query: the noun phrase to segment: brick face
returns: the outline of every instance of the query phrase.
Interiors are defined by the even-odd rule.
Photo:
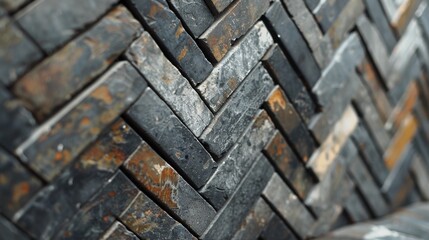
[[[428,64],[429,10],[426,1],[314,0],[75,0],[2,0],[0,7],[0,239],[211,239],[309,239],[350,224],[382,217],[412,203],[429,200],[429,150],[428,106],[429,90]],[[414,231],[413,223],[400,215],[394,219],[404,225],[387,225],[397,231]]]

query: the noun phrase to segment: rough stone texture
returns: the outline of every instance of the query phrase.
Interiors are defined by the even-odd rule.
[[[265,150],[269,159],[273,162],[273,165],[279,169],[279,173],[283,178],[288,180],[292,184],[293,189],[296,193],[301,199],[305,199],[307,195],[312,188],[316,184],[316,180],[307,170],[304,165],[293,152],[286,141],[278,131],[266,146]]]
[[[206,0],[207,4],[209,4],[211,8],[215,10],[218,13],[220,13],[234,1],[235,0]]]
[[[94,22],[110,8],[119,1],[117,0],[106,0],[101,2],[94,0],[80,0],[71,2],[66,0],[45,0],[41,1],[36,1],[18,13],[17,21],[24,30],[47,52],[52,52],[57,48],[62,45],[81,31],[86,26]]]
[[[39,64],[29,72],[14,85],[13,92],[27,102],[30,111],[32,111],[39,120],[44,120],[49,116],[60,106],[67,102],[74,95],[97,76],[108,68],[123,50],[124,51],[141,30],[141,26],[138,23],[124,7],[118,7],[112,11],[88,31]]]
[[[211,109],[216,112],[220,109],[227,99],[236,89],[258,62],[273,42],[273,40],[265,26],[262,22],[258,22],[228,53],[222,60],[213,70],[205,81],[199,85],[197,89],[206,101]]]
[[[52,238],[55,231],[72,217],[84,203],[92,197],[105,183],[115,172],[119,167],[137,148],[141,140],[133,130],[122,120],[118,120],[92,146],[83,152],[83,154],[52,183],[42,189],[27,205],[14,215],[14,219],[19,226],[35,238],[47,239]],[[51,209],[52,205],[56,208]],[[37,225],[32,223],[37,222]]]
[[[210,26],[199,38],[204,45],[209,51],[215,60],[219,62],[227,53],[231,48],[233,42],[245,34],[252,26],[264,13],[268,8],[271,0],[241,0],[236,2],[235,2],[233,6]]]
[[[262,61],[264,65],[272,77],[281,87],[291,101],[293,105],[298,112],[306,123],[308,123],[313,115],[315,115],[316,111],[316,104],[311,97],[309,93],[301,80],[297,75],[286,57],[277,44],[273,45],[263,58]]]
[[[0,216],[0,231],[2,234],[2,238],[5,239],[12,239],[29,240],[30,238],[28,237],[12,223],[8,220],[2,216]]]
[[[145,22],[148,27],[161,42],[164,47],[168,50],[168,53],[181,70],[190,78],[191,82],[195,85],[203,81],[208,75],[212,69],[212,65],[208,61],[191,36],[187,33],[182,24],[175,14],[168,7],[166,0],[161,1],[155,0],[128,0],[133,11]]]
[[[307,162],[310,157],[313,153],[315,151],[316,145],[313,139],[303,123],[292,105],[281,90],[280,88],[276,87],[271,93],[267,100],[268,110],[271,115],[277,120],[279,128],[284,133],[291,143],[291,144],[301,157],[302,161]]]
[[[125,62],[120,62],[114,66],[94,84],[81,94],[62,111],[56,115],[53,119],[42,126],[25,142],[17,149],[18,155],[33,169],[47,180],[52,180],[67,165],[89,144],[93,141],[104,128],[113,122],[117,115],[121,113],[131,105],[141,93],[147,85],[145,81],[129,63]]]
[[[168,0],[179,14],[182,19],[184,23],[190,30],[194,37],[198,37],[214,22],[214,18],[208,7],[204,1],[205,0],[193,0],[189,1],[175,0]]]
[[[43,54],[38,48],[16,25],[12,20],[7,17],[2,17],[0,13],[0,83],[3,85],[9,85],[16,81],[17,78],[24,73],[37,61],[42,58]]]
[[[106,231],[106,233],[99,239],[104,240],[112,239],[123,240],[137,240],[139,239],[134,233],[130,231],[121,223],[117,221]]]
[[[220,209],[230,196],[232,195],[246,173],[252,165],[256,158],[258,151],[261,151],[268,142],[274,132],[274,126],[265,111],[259,111],[249,127],[246,130],[244,134],[232,148],[230,152],[221,160],[218,167],[213,175],[204,187],[199,191],[216,209]]]
[[[199,235],[201,235],[210,223],[211,219],[215,217],[215,212],[213,208],[167,163],[146,143],[143,143],[130,159],[128,159],[124,165],[125,169],[133,176],[140,185],[150,192],[162,203],[172,210],[187,225]]]
[[[192,234],[179,223],[172,218],[148,197],[142,193],[139,193],[134,200],[124,212],[120,216],[120,220],[141,238],[146,239],[175,240],[173,239],[192,239]]]
[[[234,143],[241,135],[251,121],[261,105],[273,87],[273,83],[271,78],[268,73],[262,65],[258,64],[249,74],[243,82],[231,96],[227,103],[223,107],[215,116],[213,120],[207,128],[203,132],[199,139],[205,144],[210,151],[218,157],[224,155],[227,150],[231,148]]]
[[[265,16],[268,20],[270,27],[274,29],[277,33],[277,37],[279,38],[279,43],[290,55],[298,69],[304,77],[304,79],[309,86],[313,86],[316,82],[320,76],[320,70],[316,62],[299,31],[292,21],[289,17],[285,9],[284,9],[279,1],[275,1],[271,6],[265,14]]]
[[[250,239],[256,239],[256,237],[260,235],[270,220],[274,216],[273,212],[267,203],[261,198],[259,198],[246,217],[240,225],[239,229],[234,235],[233,240]]]
[[[262,194],[267,201],[271,203],[274,207],[280,214],[281,217],[297,232],[300,237],[303,237],[307,235],[307,232],[313,223],[314,219],[310,213],[300,201],[298,197],[293,193],[277,174],[274,174],[268,183]]]
[[[327,32],[331,27],[334,23],[347,4],[347,1],[337,0],[333,0],[329,1],[325,0],[321,0],[318,6],[313,9],[313,13],[321,28],[323,32]]]
[[[126,115],[134,125],[138,131],[146,134],[149,138],[162,152],[161,156],[165,155],[165,159],[175,167],[179,168],[181,174],[185,176],[190,183],[198,188],[202,187],[208,180],[211,175],[215,171],[216,165],[212,158],[195,137],[183,124],[160,98],[149,88],[148,88],[132,107],[127,111]]]
[[[264,240],[295,240],[297,239],[292,232],[283,222],[279,217],[275,215],[271,219],[267,226],[262,233],[261,232],[260,238]]]
[[[6,216],[11,218],[16,211],[20,208],[24,206],[31,198],[41,187],[42,183],[37,177],[28,172],[16,158],[8,153],[2,149],[0,149],[0,192],[2,203],[0,207],[0,212]]]
[[[371,217],[362,199],[356,190],[348,197],[347,201],[344,206],[348,214],[353,222],[359,222],[367,220]]]
[[[259,156],[242,181],[237,188],[237,189],[226,204],[218,213],[212,223],[201,238],[202,239],[230,239],[239,227],[239,225],[250,209],[255,202],[255,198],[260,195],[272,175],[274,171],[268,160],[262,155]],[[228,221],[228,224],[223,224]]]
[[[190,130],[198,137],[210,122],[213,116],[210,111],[196,92],[189,83],[172,64],[168,61],[154,41],[146,31],[130,47],[126,54],[127,58],[131,61],[142,74],[155,91],[160,95]]]

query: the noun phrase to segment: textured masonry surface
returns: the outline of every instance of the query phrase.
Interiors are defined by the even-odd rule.
[[[429,200],[429,8],[427,0],[185,0],[0,0],[0,239],[246,239],[307,239],[321,236],[339,227],[383,216],[411,203]]]

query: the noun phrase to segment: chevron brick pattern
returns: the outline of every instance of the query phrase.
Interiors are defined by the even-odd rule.
[[[321,236],[338,227],[383,216],[403,206],[429,199],[429,6],[425,0],[185,0],[0,0],[0,239],[307,239]]]

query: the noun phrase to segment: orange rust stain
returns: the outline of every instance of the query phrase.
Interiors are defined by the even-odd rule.
[[[404,121],[401,127],[394,137],[385,155],[384,160],[388,169],[390,170],[394,168],[398,159],[399,159],[401,154],[406,147],[412,139],[417,129],[418,125],[417,121],[413,115],[409,115]]]
[[[155,152],[145,143],[144,143],[131,158],[125,163],[125,167],[129,170],[140,183],[150,191],[154,193],[162,202],[172,208],[177,208],[177,204],[173,198],[177,191],[176,187],[179,180],[179,175]]]
[[[13,203],[20,201],[21,198],[28,194],[30,190],[30,186],[28,182],[23,182],[16,184],[13,188],[12,198],[12,202],[15,202]]]
[[[278,111],[282,109],[286,109],[287,104],[284,96],[281,90],[277,87],[271,94],[268,100],[268,103],[270,107],[273,111]]]
[[[9,181],[7,176],[4,174],[0,174],[0,185],[4,185],[8,184]]]
[[[180,53],[177,59],[178,59],[179,62],[183,60],[183,59],[186,55],[188,51],[188,48],[186,47],[184,47]]]
[[[158,12],[162,11],[162,6],[161,8],[160,3],[156,4],[152,4],[150,8],[150,10],[148,16],[153,18]]]
[[[112,103],[113,98],[108,87],[109,86],[103,85],[99,87],[92,93],[91,92],[91,96],[94,98],[102,101],[109,105]]]
[[[108,192],[109,197],[114,197],[118,194],[117,193],[113,191],[109,191],[111,192]]]
[[[227,86],[228,84],[229,88],[233,90],[237,88],[238,84],[238,83],[237,79],[233,78],[229,79],[227,82]]]
[[[404,102],[400,107],[402,108],[396,111],[395,110],[394,125],[395,127],[399,127],[402,121],[407,117],[414,107],[417,101],[418,93],[418,89],[416,83],[413,81],[410,85],[410,86],[407,92],[407,96]]]
[[[184,29],[182,25],[180,24],[177,28],[176,33],[175,31],[175,36],[177,40],[185,30]]]
[[[85,117],[81,119],[80,123],[81,127],[84,127],[90,125],[91,121],[88,117]]]

